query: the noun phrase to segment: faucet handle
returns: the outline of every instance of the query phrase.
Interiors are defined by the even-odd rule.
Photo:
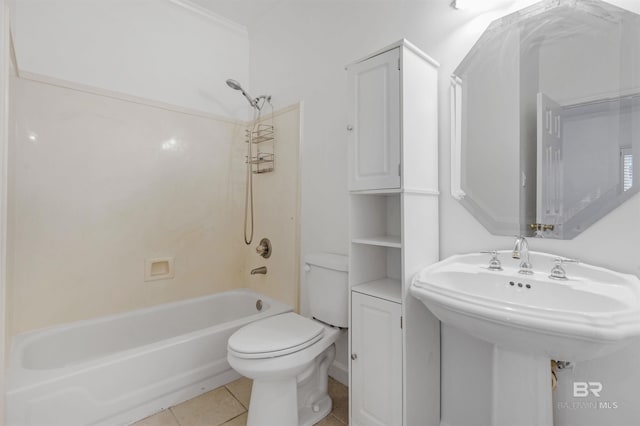
[[[486,254],[490,254],[492,257],[489,264],[488,269],[491,270],[496,270],[500,271],[503,270],[501,263],[498,257],[498,252],[495,250],[492,250],[488,251],[482,251],[479,253]]]
[[[564,263],[580,263],[580,260],[578,259],[564,258],[560,257],[556,257],[554,260],[554,262],[558,265],[560,265]]]
[[[554,260],[555,264],[550,273],[549,277],[553,279],[563,280],[567,280],[566,272],[563,266],[564,263],[580,263],[579,259],[575,259],[556,257]]]
[[[266,259],[267,258],[271,257],[272,248],[270,240],[267,238],[262,238],[259,244],[256,248],[256,253]]]

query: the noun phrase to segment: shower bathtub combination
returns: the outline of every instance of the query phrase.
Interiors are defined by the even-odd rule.
[[[223,385],[240,377],[227,363],[227,340],[236,330],[253,321],[293,310],[290,306],[247,289],[241,289],[110,316],[68,324],[22,334],[14,338],[7,378],[7,426],[23,426],[126,425],[166,408]]]

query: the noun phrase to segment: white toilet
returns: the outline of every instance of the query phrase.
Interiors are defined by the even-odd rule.
[[[347,280],[348,258],[342,255],[319,253],[305,256],[310,314],[314,319],[309,319],[292,312],[277,315],[250,324],[240,329],[228,339],[228,362],[237,372],[254,380],[253,384],[247,426],[277,425],[282,426],[312,426],[331,412],[332,402],[328,395],[328,370],[335,357],[335,343],[341,332],[348,324],[348,284]]]

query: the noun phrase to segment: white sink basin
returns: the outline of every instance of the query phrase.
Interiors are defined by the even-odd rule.
[[[518,274],[519,260],[511,259],[511,251],[501,251],[500,257],[504,271],[488,270],[489,258],[486,254],[456,255],[425,269],[416,275],[411,286],[411,294],[420,300],[443,322],[508,350],[559,360],[574,361],[586,360],[612,353],[640,335],[640,280],[636,277],[585,264],[565,264],[568,280],[559,280],[548,278],[557,256],[534,252],[530,253],[534,275]]]

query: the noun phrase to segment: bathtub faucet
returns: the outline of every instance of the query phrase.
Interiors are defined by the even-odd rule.
[[[251,270],[250,273],[251,275],[260,274],[266,274],[267,272],[267,268],[266,266],[262,266]]]

